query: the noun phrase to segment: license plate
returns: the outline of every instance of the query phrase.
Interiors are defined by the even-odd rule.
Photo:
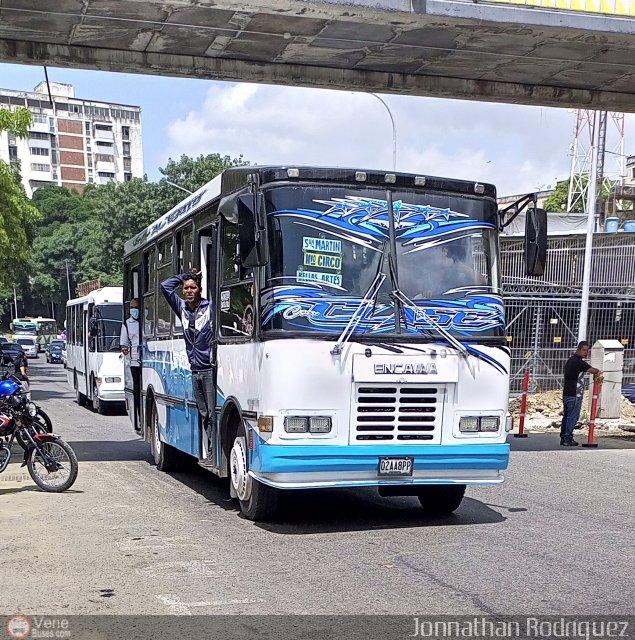
[[[412,476],[413,470],[413,457],[381,457],[379,460],[379,465],[378,476]]]

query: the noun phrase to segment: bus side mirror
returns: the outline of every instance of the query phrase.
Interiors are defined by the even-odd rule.
[[[238,222],[239,248],[242,265],[246,268],[266,265],[268,259],[268,247],[266,237],[266,217],[264,213],[264,205],[261,194],[246,193],[237,197],[236,201]]]
[[[525,226],[525,271],[527,276],[542,276],[545,270],[547,254],[547,214],[543,208],[527,208]]]

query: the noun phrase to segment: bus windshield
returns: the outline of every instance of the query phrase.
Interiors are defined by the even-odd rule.
[[[98,352],[115,351],[119,351],[119,342],[122,323],[122,304],[109,304],[107,305],[99,305],[95,307],[93,316],[97,323],[97,331],[96,348]]]
[[[392,193],[397,255],[391,258],[387,196],[385,190],[369,187],[321,187],[296,185],[273,188],[265,193],[270,241],[270,263],[263,298],[263,330],[305,331],[340,334],[355,315],[355,335],[395,336],[394,268],[391,275],[391,261],[398,271],[399,291],[407,299],[400,322],[402,332],[412,335],[436,335],[440,327],[462,339],[504,335],[503,308],[499,286],[497,243],[497,207],[493,201],[477,197],[412,189]],[[363,300],[380,272],[386,275],[381,289],[365,311],[361,309]]]
[[[11,325],[13,333],[16,335],[26,335],[37,336],[37,328],[35,324],[31,322],[14,321]]]

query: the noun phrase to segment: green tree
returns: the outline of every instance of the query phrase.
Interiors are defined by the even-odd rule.
[[[558,182],[553,192],[545,202],[544,207],[546,211],[558,213],[584,213],[581,199],[578,199],[574,204],[571,212],[567,212],[568,196],[570,180],[567,180]],[[604,184],[602,191],[602,203],[608,197],[612,184]],[[583,183],[585,186],[588,180],[584,179]]]
[[[16,273],[28,260],[33,237],[34,227],[39,217],[38,211],[30,202],[23,187],[18,169],[0,160],[0,283],[6,287],[14,278]],[[32,121],[30,112],[23,107],[12,111],[0,108],[0,130],[8,130],[18,137],[24,138],[28,136],[28,129]]]
[[[201,155],[195,159],[183,154],[178,162],[170,158],[165,167],[159,169],[164,178],[160,180],[159,184],[173,189],[166,181],[172,182],[188,190],[194,192],[229,167],[248,165],[241,155],[238,159],[216,154]],[[183,199],[184,194],[182,192],[175,202]]]

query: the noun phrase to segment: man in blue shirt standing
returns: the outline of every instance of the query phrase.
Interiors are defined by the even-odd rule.
[[[199,272],[193,270],[192,272],[171,277],[161,283],[161,289],[174,313],[180,318],[183,328],[186,350],[192,373],[193,390],[199,413],[210,444],[208,459],[215,466],[216,421],[214,413],[215,409],[215,367],[213,321],[213,308],[211,302],[202,298],[201,278]],[[185,301],[175,291],[181,285]]]

